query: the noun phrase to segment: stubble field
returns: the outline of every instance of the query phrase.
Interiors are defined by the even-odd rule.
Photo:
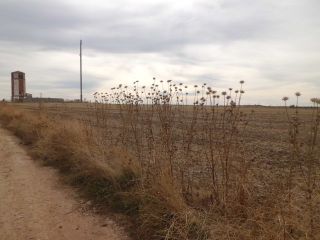
[[[86,194],[96,199],[99,204],[105,204],[132,217],[138,238],[147,239],[318,239],[320,232],[319,140],[319,108],[295,108],[252,106],[242,106],[236,101],[226,101],[218,106],[214,103],[201,105],[201,99],[193,105],[173,105],[164,95],[159,101],[152,104],[139,104],[127,98],[118,100],[116,104],[105,100],[103,96],[98,96],[95,103],[20,103],[3,105],[1,119],[6,118],[6,126],[12,129],[31,145],[36,156],[50,165],[56,166],[69,176],[71,184],[82,185]]]

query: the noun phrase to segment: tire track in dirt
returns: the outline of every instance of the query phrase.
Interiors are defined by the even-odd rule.
[[[120,228],[111,220],[105,217],[94,215],[91,211],[81,212],[81,204],[76,198],[75,192],[70,188],[59,183],[59,179],[55,170],[47,167],[38,166],[26,153],[22,146],[19,145],[19,140],[13,136],[6,130],[0,128],[0,239],[11,240],[72,240],[126,240],[128,239]]]

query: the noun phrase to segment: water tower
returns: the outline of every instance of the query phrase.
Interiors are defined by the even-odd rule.
[[[17,101],[21,101],[25,98],[26,94],[25,73],[20,71],[16,71],[11,73],[11,97],[12,102]]]

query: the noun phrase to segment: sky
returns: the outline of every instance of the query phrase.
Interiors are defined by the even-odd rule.
[[[219,91],[231,87],[236,89],[240,80],[245,80],[245,89],[244,104],[281,105],[282,96],[293,97],[296,91],[302,92],[301,103],[308,104],[311,97],[320,97],[320,0],[160,0],[92,0],[88,1],[78,0],[0,0],[0,98],[10,99],[10,72],[17,70],[25,72],[27,81],[27,91],[35,96],[60,97],[67,99],[79,98],[79,40],[83,39],[83,75],[84,97],[92,100],[92,94],[97,91],[108,91],[119,84],[130,84],[137,80],[146,85],[153,83],[153,77],[159,80],[171,80],[191,85],[206,83]]]

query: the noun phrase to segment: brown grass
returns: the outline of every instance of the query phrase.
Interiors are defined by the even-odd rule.
[[[138,86],[136,81],[132,90],[120,85],[107,94],[96,94],[96,102],[85,107],[78,105],[57,105],[41,106],[40,111],[29,105],[18,111],[7,105],[1,105],[0,118],[4,124],[33,148],[33,153],[47,164],[55,166],[68,176],[70,182],[82,188],[85,193],[97,201],[129,215],[134,219],[138,239],[318,239],[320,235],[320,212],[319,125],[320,117],[318,100],[313,100],[314,108],[306,109],[298,108],[298,95],[295,108],[255,108],[259,115],[252,113],[252,109],[241,107],[242,86],[235,92],[229,89],[218,98],[216,92],[205,86],[193,88],[188,96],[182,86],[171,82],[152,85],[150,89]],[[187,105],[187,99],[193,99],[193,105]]]

